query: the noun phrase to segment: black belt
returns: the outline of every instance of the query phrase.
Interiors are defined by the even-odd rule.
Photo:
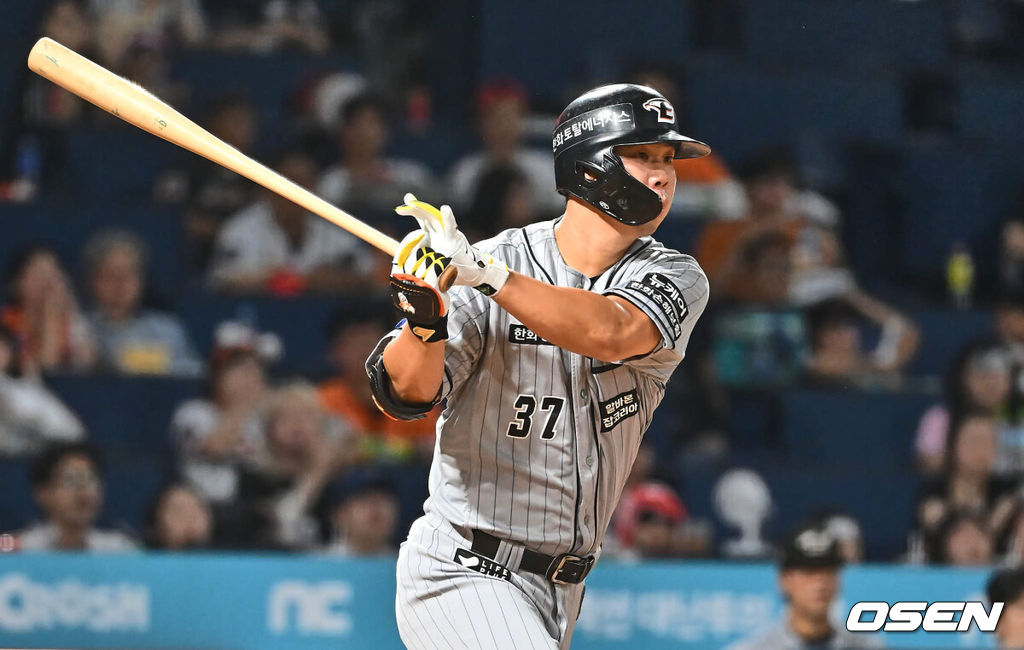
[[[592,568],[596,559],[592,556],[583,557],[566,553],[555,556],[546,555],[525,548],[518,569],[527,572],[545,576],[550,581],[559,584],[578,584],[584,580]],[[501,540],[483,531],[472,529],[473,537],[471,550],[490,559],[495,560]]]

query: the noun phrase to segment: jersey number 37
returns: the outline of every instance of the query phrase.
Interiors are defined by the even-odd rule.
[[[525,438],[529,436],[534,422],[533,418],[538,406],[538,398],[532,395],[519,395],[514,404],[516,414],[508,426],[507,435],[514,438]],[[548,440],[554,437],[556,425],[566,400],[562,397],[550,396],[542,396],[539,401],[540,410],[547,413],[540,436],[541,439]]]

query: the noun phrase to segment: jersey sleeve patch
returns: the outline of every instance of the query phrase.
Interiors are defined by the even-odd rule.
[[[663,317],[664,321],[672,335],[672,339],[678,339],[682,331],[682,323],[688,313],[688,307],[686,302],[678,288],[672,280],[659,273],[653,272],[647,274],[641,281],[633,280],[626,285],[626,289],[643,295],[657,308],[659,315]]]

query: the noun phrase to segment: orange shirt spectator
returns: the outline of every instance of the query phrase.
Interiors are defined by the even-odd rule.
[[[411,421],[398,421],[385,416],[375,405],[365,374],[364,363],[377,344],[380,330],[390,324],[391,310],[388,306],[387,315],[374,313],[351,314],[343,310],[330,328],[328,355],[337,373],[317,386],[321,404],[328,413],[339,418],[359,436],[361,455],[368,459],[410,460],[417,456],[429,458],[432,453],[435,429],[439,409],[435,409],[423,419]]]
[[[0,309],[0,325],[12,333],[17,343],[16,363],[21,372],[33,372],[38,369],[50,370],[80,369],[89,367],[94,363],[96,354],[95,343],[87,323],[79,310],[70,285],[55,252],[45,246],[33,246],[22,251],[12,262],[8,278],[11,301]]]
[[[433,439],[438,415],[434,410],[421,420],[409,421],[400,421],[389,418],[373,405],[367,405],[365,399],[350,387],[346,379],[338,377],[319,384],[318,391],[323,405],[332,414],[345,420],[361,433],[381,436],[388,438],[413,440],[422,439]]]
[[[703,228],[697,244],[697,257],[709,278],[714,278],[726,269],[746,243],[755,239],[760,235],[773,231],[781,233],[791,245],[795,245],[805,222],[798,218],[780,218],[765,222],[748,219],[733,221],[718,221],[709,223]]]
[[[731,174],[725,164],[714,152],[708,155],[700,158],[673,161],[677,177],[677,183],[704,183],[708,184],[722,182],[731,178]]]

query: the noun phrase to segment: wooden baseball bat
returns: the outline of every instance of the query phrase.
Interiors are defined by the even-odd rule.
[[[225,143],[140,86],[122,78],[52,39],[44,37],[38,40],[29,53],[28,65],[31,70],[125,121],[236,172],[342,228],[388,254],[393,256],[398,248],[398,242]],[[441,277],[441,290],[447,290],[455,279],[456,269],[450,266]]]

